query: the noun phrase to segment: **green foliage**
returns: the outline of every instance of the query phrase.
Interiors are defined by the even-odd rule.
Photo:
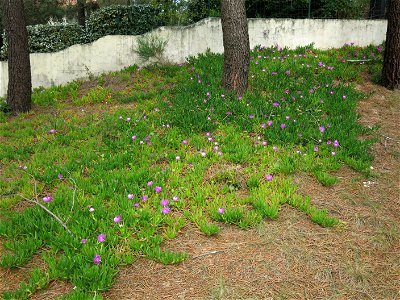
[[[190,59],[188,63],[178,66],[152,66],[145,68],[132,67],[93,79],[90,83],[74,82],[65,86],[34,90],[33,96],[36,113],[11,117],[4,114],[0,126],[3,138],[0,144],[0,162],[2,166],[0,185],[0,233],[4,250],[0,262],[2,267],[10,268],[24,265],[35,256],[40,256],[46,264],[45,272],[33,271],[17,290],[1,295],[6,299],[22,299],[54,280],[67,280],[77,287],[70,299],[85,299],[111,287],[120,265],[135,263],[137,257],[146,257],[164,264],[178,263],[187,258],[188,254],[165,251],[163,243],[176,237],[188,226],[194,225],[203,235],[216,236],[223,228],[218,222],[235,225],[243,229],[255,226],[265,219],[279,218],[282,205],[290,205],[314,223],[326,227],[333,226],[340,221],[325,210],[322,203],[316,206],[310,197],[299,193],[293,177],[304,172],[314,175],[324,185],[334,184],[337,179],[330,175],[346,164],[366,175],[372,159],[369,149],[372,141],[367,139],[359,140],[360,135],[366,137],[373,131],[358,125],[357,102],[366,96],[356,90],[352,82],[360,80],[360,74],[367,69],[366,65],[345,63],[353,57],[373,57],[378,61],[382,59],[380,50],[375,47],[360,48],[348,45],[340,49],[321,51],[306,47],[294,50],[258,47],[253,51],[250,69],[250,90],[240,99],[220,89],[222,56],[209,53]],[[36,204],[17,211],[12,206],[22,200],[17,195],[37,200],[60,218],[70,230],[71,235],[48,213]],[[52,195],[52,202],[42,202],[45,195]],[[98,241],[99,234],[105,234],[106,241]],[[94,261],[98,254],[101,262]],[[116,222],[117,215],[123,218]]]
[[[43,53],[59,51],[76,44],[87,42],[83,29],[77,24],[61,24],[47,25],[42,24],[30,26],[27,26],[28,34],[28,44],[30,53]],[[4,44],[0,52],[0,60],[7,60],[7,43]],[[3,36],[4,40],[5,42],[5,36]]]
[[[152,34],[147,34],[149,35],[144,35],[137,38],[137,46],[135,50],[135,51],[139,56],[142,60],[147,61],[152,58],[154,58],[158,60],[158,61],[162,60],[162,56],[166,45],[167,45],[168,41],[162,39],[156,35]]]
[[[86,23],[86,29],[89,35],[95,39],[97,39],[106,35],[139,35],[149,31],[162,25],[163,25],[163,21],[160,17],[160,10],[150,5],[134,5],[130,6],[114,5],[112,6],[104,7],[92,13]]]

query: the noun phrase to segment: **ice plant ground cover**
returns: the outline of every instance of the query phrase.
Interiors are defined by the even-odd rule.
[[[282,205],[294,207],[312,222],[325,227],[335,226],[341,222],[322,207],[314,205],[311,198],[300,193],[292,178],[296,172],[309,172],[323,185],[334,185],[338,179],[330,174],[345,164],[366,176],[371,176],[369,147],[371,140],[358,138],[374,130],[357,124],[356,102],[367,96],[354,89],[354,82],[361,80],[360,74],[367,69],[377,71],[382,60],[380,47],[361,48],[347,45],[340,49],[321,51],[309,47],[293,50],[259,47],[252,51],[249,91],[241,99],[220,89],[223,56],[209,53],[190,59],[185,65],[150,67],[141,69],[134,66],[119,72],[101,76],[90,82],[75,82],[65,86],[38,90],[34,94],[34,109],[32,113],[13,117],[1,115],[2,140],[0,154],[2,169],[0,234],[4,251],[0,263],[3,268],[14,268],[28,263],[34,255],[39,255],[47,265],[46,270],[35,268],[17,290],[3,293],[5,299],[26,298],[37,290],[46,288],[55,279],[70,281],[76,288],[70,298],[110,289],[120,266],[133,263],[141,255],[168,265],[188,259],[188,254],[162,250],[162,242],[176,237],[191,222],[205,235],[218,235],[221,222],[235,225],[243,229],[253,227],[267,218],[277,219]],[[372,59],[368,65],[348,62],[349,59]]]

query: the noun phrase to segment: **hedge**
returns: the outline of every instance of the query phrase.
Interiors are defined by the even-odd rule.
[[[59,51],[76,44],[88,43],[107,35],[137,35],[142,34],[163,25],[163,21],[160,15],[161,10],[149,5],[134,5],[130,6],[112,5],[98,10],[92,13],[86,23],[86,30],[77,24],[43,24],[31,26],[27,26],[28,34],[29,53],[42,53]],[[3,46],[0,50],[0,60],[7,60],[7,42]]]

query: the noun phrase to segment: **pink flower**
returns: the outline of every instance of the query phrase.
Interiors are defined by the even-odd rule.
[[[176,160],[179,161],[181,159],[180,156],[176,156]]]
[[[153,185],[153,181],[148,181],[147,184],[147,186],[152,186]]]
[[[225,211],[223,207],[219,207],[221,208],[218,208],[218,213],[220,214],[224,214]]]
[[[170,213],[170,208],[168,207],[163,207],[161,210],[162,213],[165,214],[165,215]]]
[[[134,195],[132,194],[128,194],[127,198],[130,200],[134,198]]]
[[[174,200],[175,202],[179,200],[180,199],[176,196],[173,196],[172,200],[173,198],[173,202]]]
[[[160,202],[160,204],[164,207],[168,206],[169,202],[167,199],[162,199]]]
[[[188,141],[187,140],[183,140],[182,143],[186,145],[188,144]]]
[[[267,123],[268,126],[270,126],[274,123],[273,122],[269,120]]]
[[[80,243],[82,244],[86,244],[87,243],[87,239],[81,239]]]
[[[105,242],[106,238],[104,234],[100,234],[99,236],[98,234],[97,241],[101,243],[104,242]]]
[[[52,197],[50,195],[46,195],[45,198],[44,196],[42,200],[46,203],[48,203],[52,201]]]
[[[324,126],[320,126],[319,129],[319,130],[322,134],[325,130],[325,127]]]
[[[49,132],[52,134],[56,133],[56,130],[55,129],[51,129]]]
[[[98,254],[97,253],[94,257],[93,262],[95,265],[99,265],[101,261],[101,256]]]
[[[271,174],[269,174],[265,176],[265,179],[268,181],[272,181],[273,177]]]
[[[117,223],[121,222],[122,218],[120,215],[118,215],[113,218],[115,219],[113,219],[115,223]]]
[[[163,189],[159,186],[156,186],[154,189],[154,190],[156,193],[160,193],[162,190]]]
[[[148,196],[147,195],[143,195],[142,198],[143,201],[147,201],[148,200]]]

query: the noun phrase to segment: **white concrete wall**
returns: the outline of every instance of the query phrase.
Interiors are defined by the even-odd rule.
[[[314,43],[316,48],[324,49],[340,47],[346,43],[353,42],[357,45],[364,46],[371,44],[379,44],[385,39],[387,23],[385,20],[325,20],[303,19],[249,19],[249,28],[250,44],[252,48],[257,45],[267,46],[276,45],[293,48]],[[35,53],[30,55],[32,74],[32,83],[33,87],[60,85],[74,80],[121,69],[134,64],[143,65],[133,50],[136,46],[137,36],[106,36],[90,44],[72,46],[64,50],[54,53]],[[208,18],[193,25],[182,27],[161,27],[153,32],[168,41],[164,54],[165,58],[171,62],[182,63],[189,56],[193,56],[206,51],[208,47],[212,52],[223,53],[223,48],[221,23],[219,18]],[[7,62],[0,62],[0,96],[4,96],[7,91],[8,76]]]

